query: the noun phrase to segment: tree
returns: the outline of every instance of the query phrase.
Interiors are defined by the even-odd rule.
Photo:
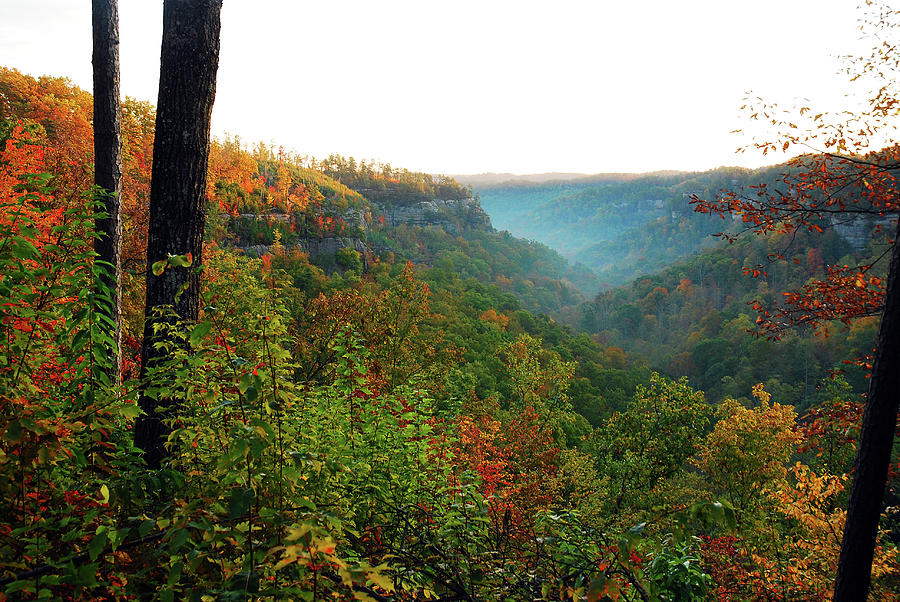
[[[147,259],[145,323],[142,356],[141,375],[145,378],[149,369],[164,353],[156,344],[161,342],[155,331],[160,322],[159,309],[171,305],[178,320],[195,321],[199,313],[199,293],[204,225],[204,204],[209,148],[210,123],[218,65],[221,0],[166,0],[164,5],[160,79],[153,155]],[[165,403],[143,394],[139,402],[145,414],[135,425],[135,443],[142,448],[149,467],[158,468],[165,453],[166,425],[160,407]]]
[[[652,372],[648,386],[639,385],[631,401],[624,411],[614,413],[604,425],[596,431],[595,440],[598,469],[609,478],[610,493],[609,509],[612,514],[623,514],[627,508],[647,506],[648,496],[662,483],[678,474],[684,466],[687,459],[695,453],[712,415],[712,407],[705,402],[703,393],[692,389],[685,378],[673,381]]]
[[[800,441],[800,435],[795,431],[796,413],[793,407],[770,402],[770,396],[760,383],[753,387],[753,396],[760,404],[754,408],[748,408],[733,400],[727,398],[717,409],[719,420],[700,448],[693,463],[705,474],[717,493],[728,496],[729,502],[746,516],[755,507],[762,503],[760,493],[769,484],[783,479],[788,471],[787,464]]]
[[[884,308],[877,338],[875,358],[866,402],[845,527],[835,587],[835,600],[863,600],[868,590],[873,558],[897,419],[900,384],[900,285],[898,273],[900,269],[900,245],[896,244],[900,233],[900,228],[894,238],[889,277],[885,294]]]
[[[121,299],[122,295],[121,278],[122,225],[121,216],[122,166],[122,123],[119,86],[118,23],[117,0],[92,0],[94,100],[93,104],[94,146],[94,179],[106,216],[96,220],[96,230],[99,235],[94,242],[97,260],[104,263],[105,270],[99,280],[111,294],[107,314],[114,324],[114,356],[110,364],[111,380],[115,382],[121,376]]]
[[[867,107],[858,113],[814,113],[808,106],[788,113],[759,99],[748,104],[752,120],[762,121],[779,133],[773,138],[751,144],[766,153],[803,145],[817,152],[791,159],[786,172],[774,186],[758,185],[747,191],[729,191],[712,201],[693,199],[698,212],[740,215],[746,228],[735,235],[723,235],[731,240],[745,232],[784,234],[789,241],[800,229],[815,232],[843,223],[869,223],[876,233],[897,218],[900,202],[897,196],[897,174],[900,169],[900,145],[883,134],[891,130],[900,105],[900,95],[894,75],[900,68],[900,54],[892,39],[900,26],[900,13],[876,2],[866,2],[872,9],[865,23],[879,41],[870,56],[852,60],[847,70],[853,81],[874,83]],[[877,261],[859,266],[828,266],[825,279],[806,284],[800,292],[788,294],[780,307],[768,308],[757,302],[761,332],[775,339],[787,328],[807,323],[818,330],[827,329],[829,321],[840,320],[847,324],[860,317],[881,314],[881,319],[861,432],[835,588],[834,600],[864,600],[867,592],[897,418],[900,382],[900,253],[899,229]],[[887,280],[878,275],[879,262],[890,257]],[[746,270],[754,275],[765,274],[765,265]]]

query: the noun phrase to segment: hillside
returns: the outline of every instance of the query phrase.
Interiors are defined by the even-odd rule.
[[[479,189],[479,197],[497,225],[544,242],[581,265],[591,268],[606,288],[592,301],[581,306],[575,327],[590,334],[604,346],[621,347],[674,378],[686,377],[713,400],[740,396],[756,382],[763,382],[782,399],[804,409],[814,403],[821,380],[834,370],[842,371],[858,395],[866,390],[865,374],[849,359],[865,357],[874,342],[874,321],[864,319],[850,330],[839,324],[830,326],[830,337],[815,337],[809,329],[789,333],[779,342],[754,337],[754,301],[776,306],[785,292],[798,290],[811,278],[824,278],[826,265],[865,265],[883,252],[876,226],[886,220],[875,217],[822,221],[825,234],[817,237],[801,231],[789,239],[779,236],[754,237],[731,246],[712,235],[721,232],[735,232],[741,224],[694,212],[689,197],[713,198],[724,189],[755,193],[759,184],[776,187],[786,165],[754,170],[723,168],[695,174],[673,173],[623,177],[613,174],[605,181],[504,182]],[[764,277],[752,278],[742,273],[758,265],[768,266]],[[783,255],[786,261],[770,262],[770,255]]]
[[[885,249],[866,219],[822,233],[817,222],[789,236],[774,232],[703,250],[705,225],[694,227],[684,196],[734,181],[734,171],[611,177],[597,181],[502,185],[488,203],[510,198],[505,219],[534,219],[548,237],[590,257],[620,252],[621,279],[642,269],[656,270],[587,299],[581,291],[601,289],[597,276],[541,242],[498,231],[473,190],[457,180],[334,155],[318,160],[231,138],[211,141],[207,174],[198,173],[192,199],[205,207],[205,238],[160,260],[148,259],[148,234],[173,225],[171,215],[148,214],[155,131],[155,108],[130,99],[123,103],[123,267],[113,275],[123,287],[121,334],[107,312],[115,294],[92,247],[96,225],[90,96],[63,78],[35,78],[0,67],[0,486],[0,599],[443,600],[819,600],[831,589],[859,424],[865,369],[844,364],[870,349],[877,318],[865,317],[823,339],[801,329],[776,342],[752,338],[754,299],[777,305],[785,292],[822,276],[828,265],[867,262]],[[873,597],[886,600],[899,584],[896,530],[885,529],[876,552]],[[177,274],[197,277],[151,304],[146,286]],[[853,291],[882,283],[880,268],[847,279]],[[143,429],[159,439],[154,462],[136,434]],[[890,482],[884,526],[896,522],[894,482]],[[748,278],[774,252],[789,260]],[[196,315],[176,313],[185,295],[195,302]],[[830,369],[844,366],[846,375],[824,379]],[[590,250],[601,232],[608,248]]]
[[[825,265],[861,263],[879,254],[884,247],[874,241],[863,251],[857,252],[833,230],[823,236],[799,235],[785,251],[785,240],[778,237],[745,239],[733,245],[726,244],[676,262],[658,272],[636,278],[632,283],[600,293],[595,300],[582,306],[582,327],[606,345],[617,345],[648,358],[652,364],[674,377],[686,376],[713,400],[738,396],[755,382],[763,382],[782,399],[803,409],[812,403],[820,381],[832,370],[845,371],[856,393],[864,393],[867,385],[863,370],[845,361],[866,356],[874,343],[876,320],[861,320],[849,328],[839,323],[830,325],[830,337],[814,336],[810,328],[796,329],[775,342],[755,335],[757,311],[750,305],[757,300],[769,308],[779,303],[784,291],[797,290],[811,278],[823,278]],[[743,273],[742,268],[767,263],[767,273],[756,278]],[[768,263],[767,254],[783,253],[788,261]]]
[[[213,150],[235,156],[224,163],[245,165],[245,172],[219,170],[219,160],[212,175],[217,178],[212,200],[216,201],[210,216],[209,236],[224,245],[238,248],[257,257],[271,252],[275,243],[289,253],[297,249],[308,255],[309,261],[331,275],[344,276],[349,269],[358,277],[378,262],[401,263],[409,260],[422,267],[443,267],[515,294],[526,309],[559,317],[574,315],[577,305],[600,288],[592,272],[574,267],[549,247],[496,232],[487,214],[468,189],[448,177],[414,173],[386,166],[374,169],[366,163],[334,156],[318,164],[325,172],[314,171],[291,156],[270,157],[264,149],[247,150],[227,141]]]
[[[604,283],[612,285],[624,283],[634,277],[660,269],[668,263],[717,244],[711,235],[729,226],[720,220],[695,215],[689,205],[690,195],[709,196],[724,188],[740,186],[758,176],[745,169],[721,168],[709,172],[692,174],[666,172],[654,174],[611,175],[591,180],[559,181],[536,184],[510,183],[476,189],[482,204],[497,228],[509,230],[514,235],[543,242],[572,260],[582,263],[597,274]]]

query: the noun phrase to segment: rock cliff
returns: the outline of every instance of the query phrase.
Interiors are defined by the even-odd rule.
[[[377,210],[384,215],[386,225],[395,226],[402,224],[424,227],[435,227],[440,228],[453,235],[457,235],[467,230],[474,230],[493,231],[490,218],[475,198],[463,199],[433,199],[407,204],[385,204],[376,206]]]
[[[290,245],[286,248],[300,248],[303,252],[308,253],[311,258],[321,254],[336,254],[340,249],[349,247],[361,253],[365,253],[366,248],[363,242],[357,238],[349,237],[310,237],[301,239],[300,238],[299,245]],[[261,245],[239,246],[248,256],[259,257],[271,251],[271,245]]]
[[[837,215],[831,217],[831,223],[839,235],[845,239],[856,252],[863,250],[872,238],[876,226],[880,225],[885,232],[892,232],[895,227],[896,218],[890,217],[883,217],[879,218],[863,215]]]
[[[461,199],[434,199],[411,202],[386,202],[382,204],[372,203],[372,220],[377,220],[379,215],[384,216],[384,225],[396,227],[402,224],[413,226],[439,228],[455,236],[470,230],[493,231],[490,217],[482,208],[478,200],[472,197]],[[330,236],[320,237],[306,236],[284,242],[286,248],[299,248],[313,258],[319,255],[333,255],[343,248],[349,247],[365,255],[366,243],[354,236]],[[339,215],[348,226],[363,232],[363,238],[369,225],[369,218],[364,209],[351,208]],[[278,212],[271,212],[263,214],[242,214],[239,219],[245,222],[264,221],[272,224],[288,226],[291,219],[290,215]],[[249,255],[258,257],[271,251],[270,246],[263,244],[250,244],[253,240],[246,237],[235,245]],[[374,250],[391,250],[387,248]]]

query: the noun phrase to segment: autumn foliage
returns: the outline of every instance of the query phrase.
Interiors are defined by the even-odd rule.
[[[5,68],[0,71],[0,488],[0,587],[8,599],[207,599],[544,600],[825,599],[830,593],[843,523],[849,461],[858,437],[859,401],[837,380],[825,394],[827,401],[800,415],[762,383],[713,405],[691,380],[668,378],[616,342],[575,335],[552,318],[525,311],[516,296],[536,286],[500,260],[488,270],[461,251],[490,253],[509,241],[493,233],[470,239],[386,224],[368,197],[469,194],[454,181],[334,156],[320,161],[261,144],[249,149],[235,137],[213,142],[209,163],[208,224],[199,322],[161,321],[168,337],[163,358],[139,383],[134,364],[139,334],[154,116],[153,106],[128,99],[124,104],[126,355],[122,386],[111,383],[104,369],[110,343],[91,247],[93,208],[90,199],[90,96],[57,78],[32,78]],[[789,321],[824,327],[834,318],[851,320],[878,310],[883,282],[873,269],[828,267],[815,251],[803,255],[808,268],[826,272],[760,320],[773,336]],[[704,329],[742,337],[749,319],[704,312],[709,273],[667,282],[639,280],[640,299],[619,314],[622,323],[639,330],[667,303],[682,303],[703,316],[703,328],[683,334],[693,347],[673,365],[688,373],[722,358],[724,345],[704,347]],[[817,225],[834,209],[848,209],[817,181],[795,174],[790,197],[757,189],[751,199],[731,195],[698,206],[713,213],[743,212],[746,226],[767,233]],[[169,459],[160,471],[148,471],[131,442],[137,388],[178,406],[170,416]],[[891,209],[884,197],[891,183],[868,170],[864,179],[850,180],[851,165],[806,157],[794,166],[834,176],[834,185],[872,191],[863,208],[873,216]],[[887,596],[898,580],[896,541],[885,532],[877,549],[875,594]],[[152,269],[166,269],[187,258],[172,257]]]

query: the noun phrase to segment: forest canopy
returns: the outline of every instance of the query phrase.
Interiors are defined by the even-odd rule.
[[[834,596],[857,453],[867,436],[865,391],[871,398],[872,350],[891,288],[884,260],[897,247],[884,231],[895,214],[895,146],[862,156],[844,141],[775,169],[752,172],[730,170],[571,184],[552,202],[519,207],[540,219],[616,220],[670,246],[623,285],[602,287],[596,273],[568,262],[549,246],[495,231],[472,189],[452,179],[334,155],[320,161],[265,144],[248,146],[236,137],[208,141],[193,176],[202,220],[194,249],[175,248],[151,257],[161,218],[151,207],[165,123],[152,104],[127,98],[121,103],[122,267],[115,271],[94,252],[97,219],[107,215],[94,186],[94,99],[62,77],[34,77],[0,67],[0,494],[0,599],[708,600],[821,600]],[[891,599],[900,588],[896,485],[899,457],[889,448],[865,585],[873,599]],[[871,225],[855,240],[829,221],[829,211],[863,206]],[[147,281],[185,276],[155,305]],[[121,287],[121,346],[112,314],[112,273]],[[872,119],[890,117],[894,95],[873,98]],[[700,244],[714,221],[733,244]],[[152,417],[160,445],[134,440]],[[648,221],[622,210],[647,201]],[[690,197],[707,216],[692,222]],[[832,186],[854,193],[839,201]]]

